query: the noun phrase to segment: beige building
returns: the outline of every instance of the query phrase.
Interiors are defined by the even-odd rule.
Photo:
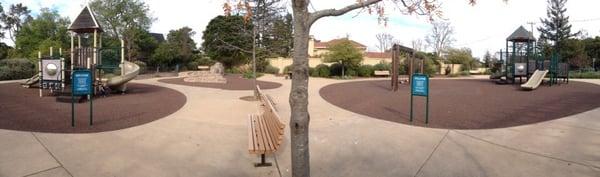
[[[309,40],[308,46],[309,62],[309,67],[315,67],[320,64],[325,64],[329,65],[333,63],[324,63],[323,60],[324,56],[329,52],[329,47],[344,40],[348,40],[358,49],[363,53],[363,59],[362,64],[374,65],[382,62],[386,62],[391,63],[392,59],[391,53],[375,52],[368,52],[366,46],[362,44],[347,38],[334,39],[329,41],[324,41],[316,40],[312,35]],[[275,67],[280,68],[280,73],[282,73],[284,68],[292,64],[293,63],[291,58],[281,58],[273,58],[269,59],[270,64]]]

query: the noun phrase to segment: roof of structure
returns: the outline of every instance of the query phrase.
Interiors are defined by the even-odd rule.
[[[392,56],[393,55],[389,52],[365,52],[364,55],[365,57],[372,58],[391,58]]]
[[[507,39],[507,41],[516,42],[529,42],[534,41],[536,40],[532,33],[527,30],[522,26],[520,26],[517,30],[512,33]]]
[[[159,33],[150,33],[150,34],[156,41],[160,43],[165,42],[165,38],[163,34]]]
[[[350,41],[354,47],[358,48],[362,48],[366,49],[366,46],[362,44],[352,40],[350,40],[346,38],[341,38],[339,39],[335,39],[325,42],[323,42],[316,40],[314,46],[316,48],[329,48],[330,46],[343,41],[346,40]]]
[[[71,31],[78,33],[92,33],[95,31],[99,32],[103,32],[102,28],[96,19],[91,9],[90,9],[87,5],[75,19],[69,27],[68,29]]]

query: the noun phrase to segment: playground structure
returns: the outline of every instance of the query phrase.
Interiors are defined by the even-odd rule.
[[[568,83],[568,63],[560,63],[560,58],[556,51],[554,52],[549,59],[538,52],[536,46],[536,40],[532,33],[528,31],[521,25],[517,30],[512,33],[506,40],[506,50],[500,52],[500,63],[495,64],[501,68],[498,72],[491,75],[489,79],[497,79],[496,83],[501,84],[516,83],[516,78],[519,78],[519,83],[523,83],[523,78],[526,78],[527,82],[523,88],[530,90],[537,88],[542,82],[547,73],[550,79],[549,82],[550,85],[559,84],[559,79],[562,79],[562,82]],[[541,77],[538,77],[541,72],[536,75],[534,74],[538,71],[545,71]]]
[[[94,93],[98,93],[98,91],[104,91],[108,89],[125,92],[127,88],[125,84],[135,78],[139,73],[139,66],[131,62],[125,61],[125,55],[124,41],[121,40],[121,48],[102,48],[102,40],[101,35],[103,30],[89,7],[85,7],[72,23],[68,29],[71,33],[70,68],[66,68],[65,61],[62,55],[62,49],[59,50],[59,56],[54,56],[53,49],[50,47],[50,56],[42,56],[42,52],[39,52],[39,73],[21,84],[25,87],[30,87],[39,84],[40,98],[44,89],[49,89],[51,93],[58,92],[66,93],[68,87],[64,86],[71,82],[69,77],[65,77],[68,71],[71,76],[74,71],[81,70],[88,70],[92,71]],[[77,46],[75,46],[75,38],[77,38]],[[114,71],[120,71],[117,75]]]
[[[398,84],[406,82],[411,83],[411,76],[416,73],[424,73],[424,60],[421,58],[415,61],[415,51],[411,48],[403,46],[395,43],[392,47],[392,52],[391,83],[392,91],[398,91]],[[408,70],[407,72],[408,76],[405,80],[399,81],[399,73],[398,69],[400,63],[400,59],[401,55],[405,55],[408,66]],[[415,65],[418,65],[419,72],[415,72]]]

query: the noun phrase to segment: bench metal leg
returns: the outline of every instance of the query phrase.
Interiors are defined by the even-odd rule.
[[[265,154],[261,154],[261,162],[259,163],[255,163],[255,167],[263,167],[272,166],[272,164],[271,163],[267,163],[265,158]]]

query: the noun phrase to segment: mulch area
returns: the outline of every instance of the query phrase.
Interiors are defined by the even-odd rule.
[[[227,80],[227,83],[223,84],[215,83],[211,83],[189,82],[185,82],[183,77],[179,78],[163,79],[157,81],[170,84],[184,85],[187,86],[201,87],[221,89],[228,90],[254,90],[253,81],[252,79],[248,79],[244,78],[240,75],[232,74],[228,74],[224,76]],[[269,89],[273,89],[281,87],[282,85],[278,83],[257,80],[257,84],[264,90]]]
[[[508,127],[534,123],[556,119],[590,110],[600,106],[600,86],[593,84],[573,81],[569,83],[550,87],[544,84],[532,91],[522,91],[517,84],[513,85],[497,85],[489,80],[431,80],[430,89],[430,111],[429,124],[425,125],[425,97],[414,97],[414,121],[409,123],[410,107],[410,85],[401,84],[398,92],[392,92],[389,80],[351,82],[328,85],[320,90],[320,95],[330,103],[347,110],[379,119],[406,124],[427,127],[457,129],[483,129]]]
[[[186,103],[186,97],[181,93],[172,89],[152,85],[131,83],[127,85],[128,89],[126,94],[112,94],[107,97],[95,97],[93,101],[93,116],[94,122],[93,126],[89,126],[89,102],[76,103],[75,108],[76,126],[71,128],[71,102],[57,102],[56,97],[52,96],[39,97],[38,89],[29,89],[21,87],[18,83],[11,83],[9,84],[0,84],[0,129],[40,132],[63,133],[87,133],[117,130],[140,125],[165,117],[179,110]]]

